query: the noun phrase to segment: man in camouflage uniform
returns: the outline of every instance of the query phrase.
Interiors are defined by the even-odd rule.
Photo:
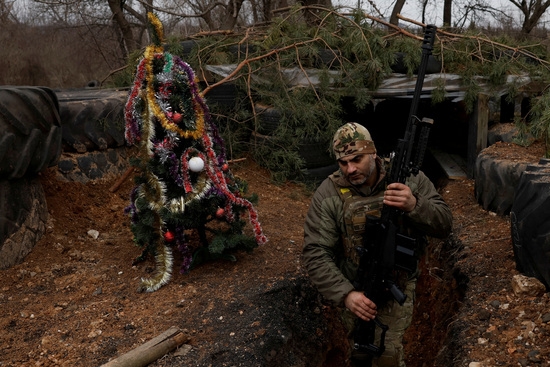
[[[342,310],[343,321],[352,338],[353,326],[358,317],[366,321],[377,319],[390,327],[385,339],[385,351],[382,356],[373,360],[371,365],[380,367],[391,366],[404,367],[402,340],[405,330],[411,323],[417,272],[396,274],[399,287],[408,298],[402,306],[391,298],[379,308],[360,291],[356,291],[352,284],[357,272],[358,258],[356,249],[363,241],[366,214],[379,216],[382,205],[392,206],[400,210],[398,221],[401,232],[420,240],[426,235],[436,237],[447,237],[451,231],[452,221],[451,211],[428,178],[421,172],[408,178],[405,184],[393,183],[385,187],[386,170],[383,160],[376,155],[376,148],[367,129],[356,123],[347,123],[334,134],[333,148],[340,169],[323,181],[314,194],[304,225],[304,245],[302,259],[312,281],[323,296]],[[350,347],[350,361],[357,366],[361,365],[355,352]],[[377,344],[381,336],[377,327]]]

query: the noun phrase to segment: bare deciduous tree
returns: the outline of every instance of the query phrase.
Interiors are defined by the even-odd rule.
[[[6,0],[0,0],[0,24],[15,23],[13,22],[17,23],[19,21],[14,13],[14,6],[15,2],[14,0],[10,1]]]
[[[139,43],[135,38],[130,24],[124,15],[124,11],[123,2],[119,0],[108,0],[108,4],[111,11],[113,15],[113,19],[117,26],[120,31],[121,36],[121,40],[120,44],[124,55],[128,55],[135,50],[139,48]]]
[[[456,28],[461,28],[474,26],[479,23],[484,22],[484,16],[488,15],[492,18],[499,20],[501,24],[505,23],[507,24],[512,22],[512,17],[509,13],[500,8],[496,8],[487,1],[481,0],[468,0],[466,1],[454,2],[456,11],[454,15],[454,23],[449,24]]]
[[[489,1],[479,0],[468,0],[463,6],[459,7],[461,14],[457,19],[455,26],[459,28],[464,27],[467,21],[473,23],[477,23],[475,20],[479,18],[479,14],[486,14],[497,20],[502,24],[507,24],[513,22],[513,15],[505,9],[497,8]],[[519,10],[521,14],[521,32],[525,35],[529,34],[537,25],[550,6],[550,0],[509,0],[509,3]]]
[[[523,16],[522,28],[521,33],[528,34],[535,28],[539,21],[542,16],[550,6],[550,1],[532,0],[523,0],[519,1],[515,0],[509,0],[511,4],[512,4],[520,10]]]

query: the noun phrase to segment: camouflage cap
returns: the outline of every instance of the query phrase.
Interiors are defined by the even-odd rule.
[[[336,159],[339,159],[350,155],[363,154],[369,154],[376,153],[376,149],[369,132],[366,128],[359,124],[352,122],[344,125],[337,130],[333,139],[333,148]]]

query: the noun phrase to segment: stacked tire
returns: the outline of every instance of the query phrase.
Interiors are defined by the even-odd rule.
[[[500,159],[495,157],[486,150],[481,151],[476,160],[475,167],[475,188],[474,188],[476,199],[481,206],[486,210],[492,211],[502,216],[507,215],[510,211],[514,200],[515,190],[519,183],[522,174],[530,162],[518,161],[514,161],[507,159]]]
[[[303,139],[298,146],[296,153],[303,162],[303,168],[295,173],[291,178],[299,182],[313,185],[317,185],[339,168],[335,159],[330,153],[330,142]],[[255,144],[260,144],[269,146],[273,149],[278,149],[278,147],[285,146],[285,142],[278,142],[276,138],[276,134],[283,117],[279,109],[259,103],[255,103],[255,110],[258,117],[258,124],[252,137]]]
[[[129,92],[109,89],[85,89],[76,91],[66,90],[56,92],[59,100],[64,150],[82,153],[97,150],[104,150],[124,146],[125,142],[124,131],[124,120],[123,116],[125,103]]]
[[[126,169],[128,165],[128,156],[126,148],[125,137],[124,107],[128,97],[128,91],[115,89],[93,89],[64,90],[56,91],[59,102],[59,106],[62,130],[62,138],[63,154],[58,164],[58,171],[67,181],[75,181],[83,183],[112,174],[118,174]]]
[[[44,192],[37,174],[47,168],[55,165],[58,161],[61,151],[62,135],[58,101],[56,95],[51,89],[43,87],[16,87],[6,86],[0,88],[0,269],[5,269],[19,263],[28,254],[45,231],[48,214]]]
[[[535,277],[542,281],[550,291],[550,159],[543,158],[536,164],[529,165],[520,177],[520,181],[515,191],[514,202],[510,211],[511,232],[513,247],[517,270],[528,276]]]

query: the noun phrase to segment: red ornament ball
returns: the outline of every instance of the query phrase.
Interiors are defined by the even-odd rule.
[[[174,122],[179,124],[182,120],[183,119],[183,115],[181,113],[175,112],[172,117]]]
[[[219,218],[223,217],[224,213],[225,215],[225,210],[222,208],[218,208],[216,212],[216,216]]]
[[[170,243],[170,242],[174,241],[175,237],[174,233],[170,231],[168,231],[164,233],[164,237],[165,241]]]
[[[225,164],[222,165],[222,171],[226,172],[228,170],[229,166],[226,162]]]

